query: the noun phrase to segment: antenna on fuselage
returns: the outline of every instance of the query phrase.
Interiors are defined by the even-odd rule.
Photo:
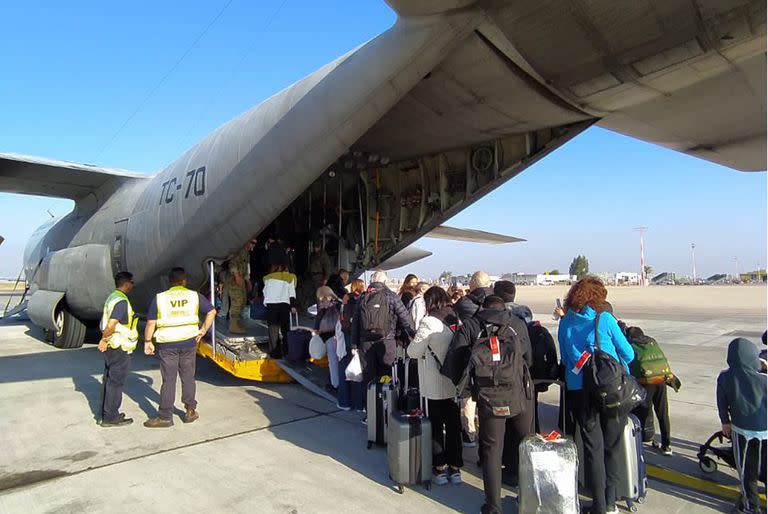
[[[49,210],[51,209],[46,209],[46,212],[52,217],[50,218],[55,218],[55,215]]]

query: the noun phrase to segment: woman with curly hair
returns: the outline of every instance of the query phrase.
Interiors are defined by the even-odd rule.
[[[617,513],[616,500],[616,491],[619,481],[620,439],[627,421],[627,415],[608,416],[599,412],[582,389],[584,364],[589,353],[594,355],[596,328],[599,332],[599,342],[601,350],[609,354],[623,364],[629,374],[628,365],[634,358],[634,352],[619,327],[616,320],[608,310],[607,290],[599,278],[587,275],[572,286],[564,302],[565,315],[560,322],[558,333],[560,353],[565,369],[566,387],[565,400],[566,408],[574,413],[584,446],[584,465],[585,475],[590,477],[593,504],[590,512],[594,514]]]

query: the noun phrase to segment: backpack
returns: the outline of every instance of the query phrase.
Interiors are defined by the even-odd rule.
[[[553,337],[549,331],[537,321],[528,324],[528,334],[531,342],[533,362],[530,372],[533,380],[557,380],[560,374],[560,370],[556,348]],[[543,392],[547,391],[549,386],[544,384],[534,386],[537,392]]]
[[[630,371],[640,384],[647,385],[662,384],[673,375],[670,368],[668,361],[657,342],[652,338],[646,335],[636,337],[629,341],[635,352],[635,358],[630,365]]]
[[[360,315],[361,341],[377,341],[383,339],[391,329],[390,300],[384,289],[369,288],[366,294],[359,300],[361,303]]]
[[[527,408],[532,395],[529,371],[523,360],[523,350],[518,336],[512,327],[489,324],[484,327],[471,350],[469,366],[469,372],[472,395],[477,402],[480,409],[490,413],[496,417],[515,417]],[[494,361],[494,353],[498,355]]]
[[[611,355],[601,350],[599,342],[599,326],[600,312],[597,313],[595,327],[595,350],[583,368],[583,387],[589,397],[591,405],[596,408],[599,413],[614,416],[626,414],[633,410],[637,405],[645,400],[646,392],[631,375],[627,373],[623,365]]]

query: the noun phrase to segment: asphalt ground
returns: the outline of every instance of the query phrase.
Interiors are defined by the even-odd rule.
[[[160,380],[157,359],[134,352],[132,372],[127,382],[122,410],[137,421],[127,428],[100,428],[95,421],[100,399],[103,358],[91,343],[78,350],[57,350],[42,341],[42,332],[21,319],[0,320],[0,513],[55,512],[118,512],[186,510],[221,512],[355,512],[372,510],[414,512],[478,512],[484,498],[475,449],[464,449],[464,485],[407,489],[404,495],[396,494],[388,477],[384,449],[365,450],[366,432],[358,414],[338,411],[335,406],[294,384],[264,384],[235,379],[205,360],[198,359],[198,398],[201,418],[191,425],[182,424],[177,411],[174,428],[146,430],[140,422],[156,413]],[[740,334],[757,342],[766,325],[765,287],[661,287],[611,289],[609,297],[619,317],[639,326],[660,341],[683,385],[680,393],[669,391],[674,457],[664,457],[649,447],[645,453],[648,464],[672,471],[673,482],[651,479],[648,497],[639,512],[729,512],[732,501],[695,488],[677,477],[688,476],[726,485],[736,485],[735,473],[723,465],[711,476],[699,470],[695,455],[700,444],[719,428],[714,394],[716,375],[724,367],[727,342]],[[534,287],[519,289],[518,300],[531,305],[537,317],[554,332],[557,324],[549,316],[555,296],[564,295],[564,288]],[[553,420],[558,398],[554,389],[542,397],[544,424]],[[515,492],[504,490],[504,512],[516,512]]]

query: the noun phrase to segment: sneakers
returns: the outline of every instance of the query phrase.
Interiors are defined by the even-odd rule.
[[[105,420],[101,420],[100,426],[104,428],[115,427],[120,427],[129,425],[133,423],[133,418],[126,418],[124,414],[121,414],[117,419],[109,421]]]
[[[362,420],[361,418],[361,423],[366,426],[367,426],[367,418],[363,418]]]
[[[458,485],[462,483],[461,473],[459,469],[451,467],[448,467],[448,478],[451,484]]]
[[[475,443],[474,437],[467,432],[463,430],[462,431],[462,443],[464,448],[473,448],[477,446],[476,441]]]
[[[661,453],[666,456],[671,456],[674,454],[673,453],[670,446],[662,446],[660,449]]]
[[[448,484],[449,480],[448,471],[447,473],[447,468],[439,469],[435,468],[433,478],[433,484],[441,486]]]
[[[239,320],[235,318],[231,318],[229,322],[228,331],[232,334],[236,334],[240,335],[246,333],[245,329],[240,325]]]
[[[158,417],[154,417],[156,418],[151,418],[144,422],[143,425],[148,428],[165,428],[170,427],[174,424],[172,419],[165,419]]]
[[[347,407],[340,405],[337,401],[336,405],[339,410],[345,411],[349,411],[352,409],[349,407]]]
[[[199,415],[195,409],[193,409],[187,408],[186,411],[185,415],[182,421],[185,423],[191,423],[198,419]]]

